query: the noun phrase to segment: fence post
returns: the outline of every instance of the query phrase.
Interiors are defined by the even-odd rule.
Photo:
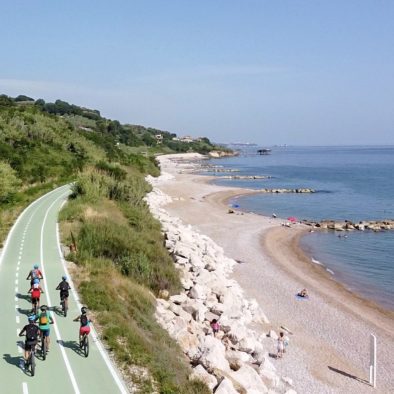
[[[369,377],[369,381],[370,385],[376,388],[376,366],[377,356],[376,349],[377,351],[376,340],[376,336],[372,334],[370,334],[370,358]]]

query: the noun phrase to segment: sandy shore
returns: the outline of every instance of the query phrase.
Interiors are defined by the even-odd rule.
[[[394,322],[393,313],[383,311],[376,306],[349,292],[320,267],[311,263],[298,246],[298,238],[308,229],[302,225],[296,225],[291,228],[283,227],[281,219],[273,219],[250,213],[228,213],[227,199],[250,192],[244,189],[230,188],[208,184],[209,178],[193,174],[179,173],[179,167],[176,163],[165,160],[162,164],[162,171],[173,174],[175,178],[160,186],[161,190],[172,197],[173,202],[164,207],[169,213],[182,219],[213,239],[217,244],[223,247],[227,256],[240,261],[233,275],[243,288],[248,296],[256,299],[271,322],[270,326],[256,327],[265,333],[271,328],[279,332],[282,325],[293,331],[288,352],[282,360],[273,360],[280,374],[293,378],[298,393],[394,393]],[[367,384],[369,360],[369,333],[374,333],[378,339],[378,353],[377,388],[373,389]],[[294,296],[302,287],[307,287],[311,295],[309,300],[299,300]]]

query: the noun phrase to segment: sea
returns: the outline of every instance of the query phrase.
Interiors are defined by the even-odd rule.
[[[247,195],[234,200],[229,203],[242,210],[269,216],[275,215],[285,220],[289,217],[319,221],[325,219],[360,221],[369,220],[394,219],[394,146],[292,147],[288,146],[272,147],[269,155],[257,155],[258,146],[230,147],[240,150],[240,156],[209,160],[210,164],[226,170],[234,169],[240,172],[208,172],[207,174],[217,176],[216,184],[256,189],[267,188],[313,188],[315,193],[296,194],[292,193]],[[394,229],[382,232],[362,231],[335,232],[331,231],[315,231],[304,236],[299,245],[311,260],[311,264],[319,264],[351,291],[377,303],[386,309],[394,311]],[[271,177],[266,179],[220,179],[227,175],[263,175]]]

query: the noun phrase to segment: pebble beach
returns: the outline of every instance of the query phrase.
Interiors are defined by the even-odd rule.
[[[229,214],[228,201],[252,190],[232,188],[210,184],[211,177],[194,174],[200,158],[198,154],[164,155],[158,158],[161,166],[162,175],[153,185],[168,197],[167,202],[163,207],[168,214],[208,237],[223,249],[225,256],[237,262],[232,269],[231,279],[236,281],[243,290],[246,298],[255,299],[266,317],[265,321],[250,322],[251,327],[263,339],[272,329],[276,334],[283,330],[290,338],[288,349],[282,359],[276,359],[275,341],[262,341],[278,376],[291,378],[293,390],[299,393],[394,393],[394,314],[348,291],[320,266],[312,263],[310,258],[304,255],[298,245],[298,240],[309,228],[301,224],[284,226],[284,220],[236,210]],[[368,384],[369,344],[371,332],[377,337],[378,354],[377,385],[375,389]],[[310,296],[306,301],[295,296],[302,288],[307,288]]]

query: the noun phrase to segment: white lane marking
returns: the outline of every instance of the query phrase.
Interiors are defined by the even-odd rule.
[[[17,314],[16,319],[16,323],[19,324],[20,322],[20,318]]]
[[[19,337],[19,333],[20,331],[17,327],[16,332],[18,337]]]
[[[55,315],[53,316],[54,324],[54,329],[57,339],[58,343],[60,344],[60,348],[71,382],[74,389],[75,394],[79,394],[80,392],[73,372],[64,347],[56,321]],[[42,273],[45,278],[46,276],[45,272],[44,255],[44,248],[43,244],[44,236],[44,229],[45,225],[49,212],[53,206],[60,198],[64,198],[66,195],[62,195],[52,202],[52,204],[48,207],[43,220],[41,228],[40,251],[40,256]],[[49,293],[47,279],[44,283],[45,290],[47,298],[48,306],[52,305],[51,304],[50,295]]]
[[[15,283],[17,286],[18,283],[18,279],[15,279]]]
[[[20,262],[19,260],[18,265],[16,269],[18,272],[20,268],[20,266],[19,268]]]
[[[15,301],[17,302],[18,301],[18,297],[16,295],[15,297]]]
[[[23,382],[22,385],[23,394],[28,394],[28,387],[26,382]]]
[[[126,394],[129,392],[125,389],[124,384],[115,369],[97,334],[92,324],[91,326],[91,333],[94,342],[95,342],[100,353],[119,389],[122,394]],[[56,230],[58,249],[60,259],[65,273],[67,277],[70,284],[72,294],[75,301],[79,310],[82,306],[79,300],[79,297],[71,278],[64,260],[62,252],[60,242],[60,238],[59,225],[57,222],[56,226]],[[61,207],[66,203],[64,202]]]
[[[19,311],[19,305],[16,305],[15,309],[18,311]]]
[[[30,209],[34,206],[40,201],[47,196],[60,190],[64,188],[69,188],[69,185],[64,185],[42,196],[27,207],[22,212],[17,219],[9,232],[4,244],[2,252],[0,256],[0,266],[2,265],[9,243],[19,223],[24,217]],[[25,228],[25,232],[32,218],[32,217],[28,220],[28,224]]]
[[[15,286],[15,293],[18,293],[18,286]]]
[[[19,276],[19,272],[17,272],[16,273],[16,278],[20,277]],[[18,269],[16,270],[18,271]]]

